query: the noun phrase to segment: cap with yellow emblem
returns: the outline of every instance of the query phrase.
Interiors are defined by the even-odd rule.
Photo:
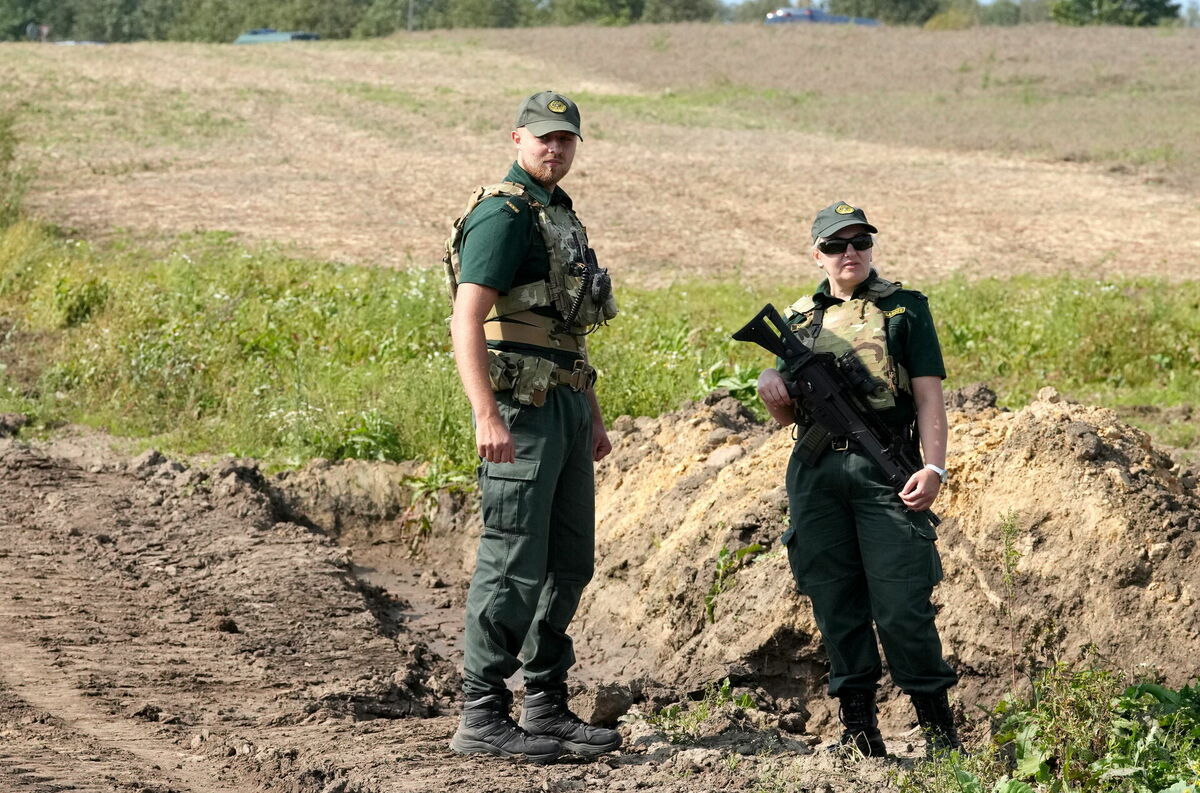
[[[812,228],[812,236],[814,241],[832,234],[843,228],[853,225],[864,225],[870,233],[877,233],[878,229],[869,223],[863,209],[855,207],[843,201],[839,201],[820,211],[815,218]]]
[[[514,126],[515,130],[524,127],[538,137],[556,131],[565,131],[573,133],[581,139],[579,109],[575,103],[561,94],[550,91],[543,91],[527,97],[518,107]]]

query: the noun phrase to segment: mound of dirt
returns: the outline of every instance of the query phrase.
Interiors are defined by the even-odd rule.
[[[949,395],[951,479],[939,500],[941,550],[946,578],[934,593],[946,654],[963,677],[954,697],[962,704],[992,704],[1040,665],[1086,660],[1181,685],[1196,676],[1200,645],[1200,619],[1194,606],[1200,516],[1195,479],[1112,411],[1068,402],[1050,388],[1019,412],[1000,411],[990,390],[977,385]],[[825,693],[826,660],[807,600],[795,592],[779,537],[787,525],[784,473],[792,441],[789,432],[759,423],[736,400],[716,391],[709,398],[657,419],[621,417],[610,428],[615,451],[597,467],[597,569],[575,622],[579,681],[620,683],[654,705],[693,695],[727,677],[780,717],[791,731],[833,734],[837,718]],[[445,578],[459,595],[468,578],[480,525],[474,497],[443,497],[419,563]],[[311,515],[342,509],[376,512],[383,468],[349,463],[318,466],[292,476],[287,487],[305,490]],[[881,693],[884,728],[894,736],[912,729],[912,708],[898,691],[886,687]],[[372,541],[410,545],[412,528],[395,521],[371,533]],[[335,481],[336,499],[312,500],[323,488],[317,481]],[[393,514],[405,514],[406,494],[391,495]],[[396,556],[379,566],[408,564]],[[401,468],[388,474],[399,488]],[[378,554],[359,545],[354,555]]]
[[[1049,388],[1017,413],[997,410],[988,395],[976,390],[951,396],[949,466],[954,474],[939,502],[945,580],[936,591],[945,650],[963,678],[956,696],[967,702],[991,704],[1013,685],[1013,665],[1021,672],[1052,661],[1076,662],[1094,654],[1097,662],[1182,685],[1198,674],[1200,617],[1195,607],[1200,513],[1194,480],[1186,485],[1174,464],[1144,433],[1119,421],[1112,411],[1070,403]],[[789,432],[756,425],[735,400],[714,398],[660,419],[615,422],[613,454],[600,465],[598,477],[598,568],[578,618],[581,651],[590,673],[619,678],[649,676],[691,690],[723,677],[762,688],[780,701],[799,697],[812,713],[808,729],[829,732],[833,719],[824,690],[825,658],[806,598],[795,594],[779,536],[787,524],[783,475],[791,443]],[[885,726],[894,732],[906,730],[912,719],[906,700],[885,690]],[[741,561],[731,570],[719,564],[723,548]]]

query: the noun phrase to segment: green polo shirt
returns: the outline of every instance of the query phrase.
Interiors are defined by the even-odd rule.
[[[471,283],[496,289],[503,295],[513,287],[544,280],[549,277],[550,263],[544,240],[528,203],[520,198],[500,196],[494,196],[479,203],[466,218],[460,245],[461,269],[458,283]],[[529,196],[543,205],[561,204],[572,209],[572,199],[557,185],[551,194],[534,180],[520,165],[514,162],[504,180],[524,185]],[[570,368],[579,354],[510,342],[488,341],[491,348],[535,354],[552,359],[561,367]],[[547,316],[560,317],[559,313],[550,307],[532,309]]]
[[[902,288],[876,302],[877,307],[886,314],[893,312],[885,321],[885,331],[889,353],[895,361],[904,367],[911,378],[926,376],[947,377],[936,331],[926,296],[918,291]],[[879,412],[880,419],[892,427],[906,426],[916,418],[915,404],[909,394],[898,394],[896,407]],[[813,302],[821,307],[845,302],[831,295],[827,278],[821,283],[813,297]],[[879,277],[873,270],[869,277],[857,287],[853,297],[858,298],[864,294],[871,282]]]
[[[549,272],[549,260],[541,234],[528,204],[519,198],[496,196],[484,200],[471,212],[465,223],[460,247],[461,265],[460,283],[471,283],[496,289],[505,295],[512,287],[547,279]],[[504,180],[522,184],[533,199],[545,205],[562,204],[570,208],[572,204],[570,197],[557,185],[550,195],[515,161]]]

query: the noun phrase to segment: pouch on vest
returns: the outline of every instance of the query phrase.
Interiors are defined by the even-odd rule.
[[[489,380],[494,391],[502,391],[511,390],[513,398],[518,402],[525,405],[542,406],[545,402],[547,392],[558,383],[551,381],[556,367],[553,361],[538,356],[492,350],[489,350]]]

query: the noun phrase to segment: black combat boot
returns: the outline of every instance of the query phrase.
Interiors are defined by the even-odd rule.
[[[926,754],[930,757],[953,750],[962,750],[962,744],[955,729],[953,713],[949,705],[947,691],[943,690],[934,694],[909,693],[920,727],[926,739]]]
[[[536,763],[547,763],[556,759],[564,752],[558,741],[547,738],[532,736],[518,726],[511,717],[510,710],[513,695],[507,691],[502,694],[489,695],[465,702],[459,726],[450,743],[452,750],[465,754],[489,754],[507,758],[525,758]]]
[[[864,757],[887,757],[886,747],[878,727],[874,689],[848,689],[837,694],[840,701],[839,717],[845,728],[838,745],[845,747],[852,747]]]
[[[620,733],[615,730],[591,726],[570,711],[567,705],[567,692],[565,687],[526,692],[519,725],[531,735],[558,740],[565,752],[586,756],[594,756],[613,751],[621,745],[622,739]]]

